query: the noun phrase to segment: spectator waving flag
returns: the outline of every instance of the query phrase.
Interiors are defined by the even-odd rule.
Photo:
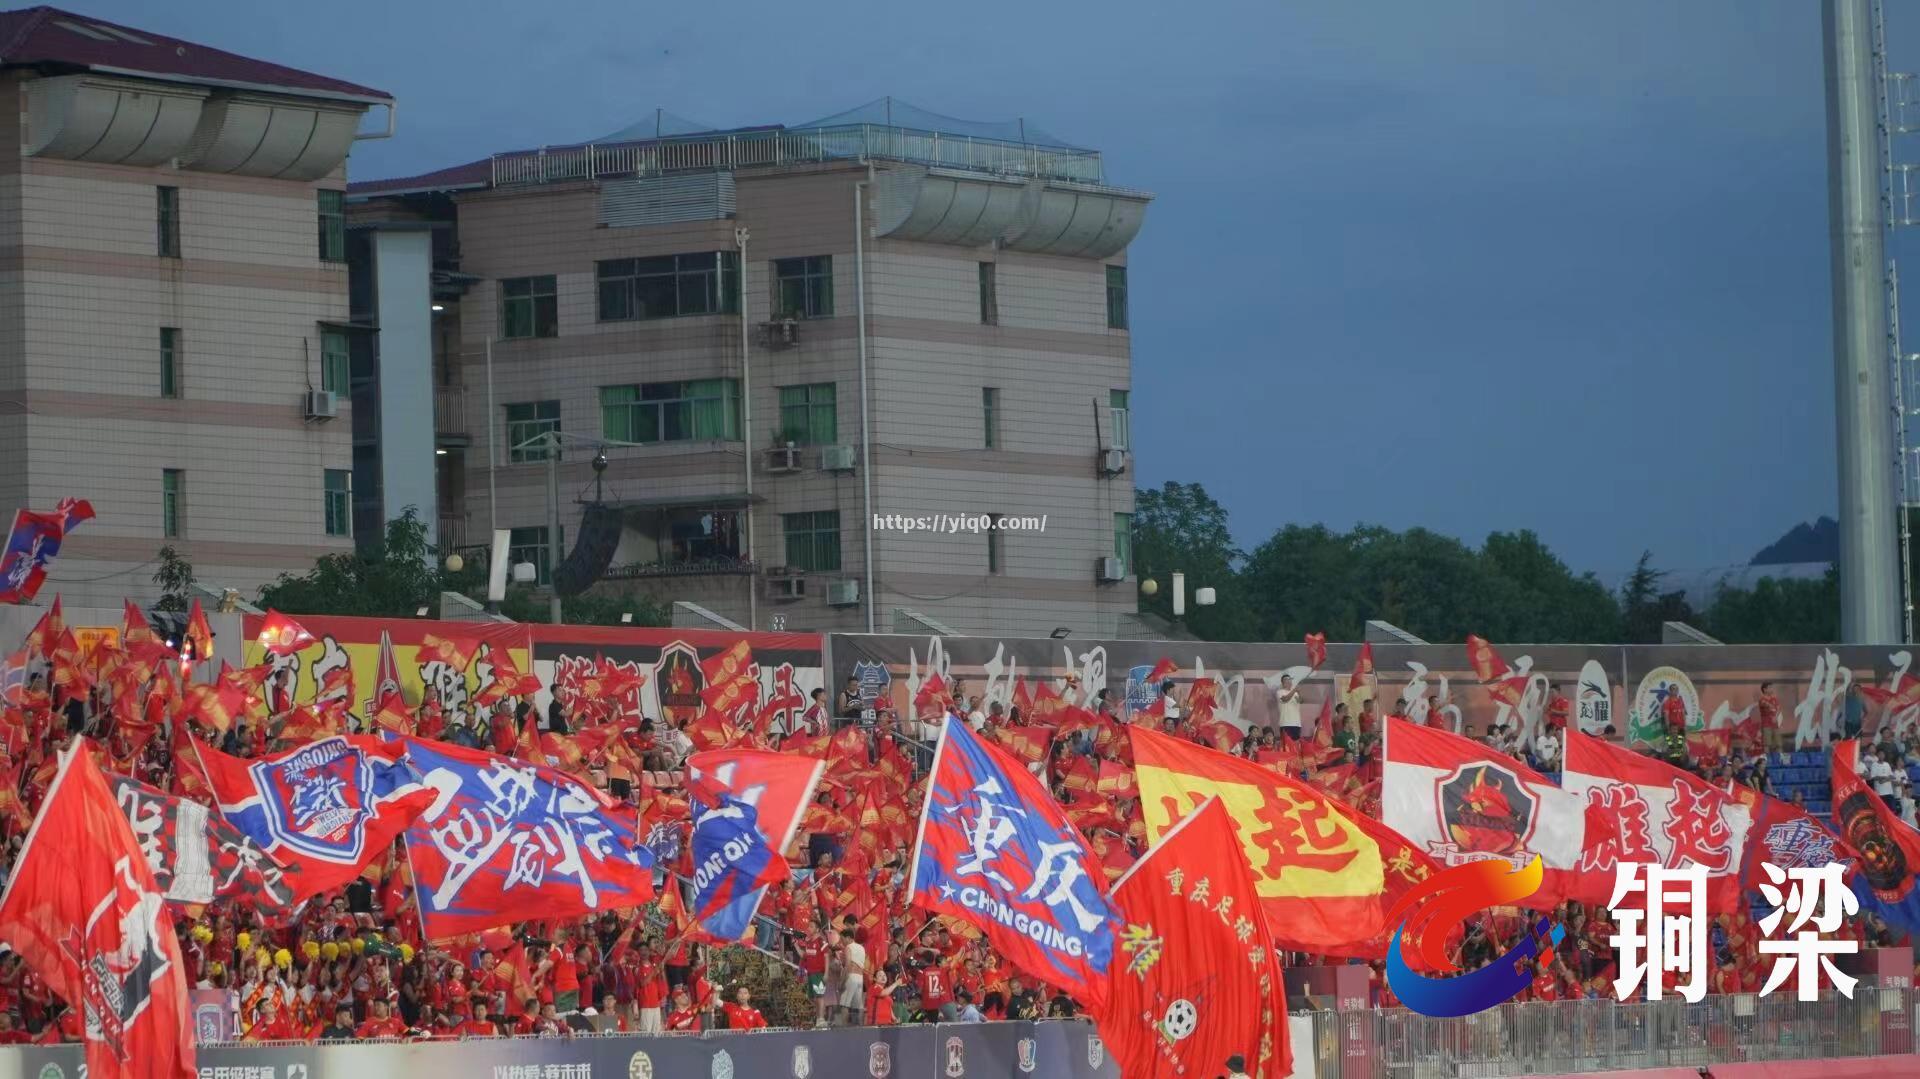
[[[786,863],[781,854],[791,841],[826,764],[821,760],[789,754],[752,750],[721,750],[694,754],[687,760],[689,787],[694,794],[692,843],[694,851],[695,913],[704,935],[719,942],[737,940],[747,932],[768,886],[786,878]]]
[[[402,747],[365,736],[333,736],[272,756],[250,760],[223,754],[195,740],[194,744],[223,817],[281,864],[300,869],[293,901],[348,883],[371,861],[385,853],[395,838],[433,801],[433,793],[405,761]]]
[[[1830,760],[1834,823],[1846,845],[1861,857],[1851,887],[1861,901],[1862,910],[1875,913],[1892,924],[1908,929],[1920,924],[1920,880],[1914,872],[1920,864],[1920,833],[1902,821],[1861,775],[1859,743],[1853,739],[1833,742]]]
[[[409,737],[398,741],[434,798],[407,832],[407,849],[426,938],[441,939],[530,919],[563,919],[641,905],[654,898],[653,857],[644,844],[637,817],[590,786],[552,767],[441,742]]]
[[[1006,753],[982,742],[959,721],[948,717],[936,752],[909,879],[913,905],[982,928],[996,952],[1039,980],[1063,989],[1090,1007],[1105,1001],[1114,943],[1114,915],[1100,888],[1105,874],[1087,844],[1037,778]]]
[[[208,904],[218,897],[241,900],[256,909],[273,924],[283,924],[297,912],[300,868],[284,866],[260,849],[253,840],[196,801],[171,794],[118,774],[107,778],[166,899],[183,905]]]
[[[44,581],[48,568],[58,554],[66,533],[80,523],[95,517],[90,502],[66,498],[51,512],[17,510],[4,551],[0,553],[0,603],[19,604],[31,602]]]

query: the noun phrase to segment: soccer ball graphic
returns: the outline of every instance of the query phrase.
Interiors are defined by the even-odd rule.
[[[1177,1042],[1193,1034],[1198,1024],[1198,1010],[1194,1003],[1188,1000],[1181,999],[1173,1002],[1169,1007],[1162,1021],[1161,1027],[1169,1041]]]

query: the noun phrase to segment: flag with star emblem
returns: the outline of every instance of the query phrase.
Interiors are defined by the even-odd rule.
[[[1439,869],[1431,858],[1398,833],[1321,790],[1253,762],[1134,726],[1130,730],[1140,793],[1140,805],[1149,840],[1156,841],[1207,798],[1219,797],[1232,817],[1272,934],[1281,947],[1324,956],[1384,958],[1390,930],[1385,914],[1404,892]]]
[[[1252,1079],[1272,1079],[1292,1072],[1284,989],[1274,946],[1232,818],[1218,797],[1208,799],[1172,827],[1115,884],[1109,897],[1118,925],[1108,1001],[1096,1014],[1100,1036],[1127,1079],[1170,1079],[1221,1074],[1229,1057],[1241,1056]]]
[[[1112,913],[1098,885],[1106,876],[1093,852],[1039,779],[1005,751],[984,743],[958,719],[948,716],[934,759],[909,878],[912,904],[938,915],[951,916],[981,928],[996,952],[1033,977],[1062,989],[1090,1007],[1104,1001],[1113,946]]]

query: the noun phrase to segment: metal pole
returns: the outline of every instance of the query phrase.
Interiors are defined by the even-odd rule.
[[[563,622],[562,601],[555,586],[555,576],[561,557],[558,463],[560,455],[560,441],[558,435],[548,432],[548,464],[547,471],[548,493],[548,583],[550,594],[549,606],[550,622],[556,626]]]
[[[496,426],[500,421],[496,411],[493,372],[493,349],[494,339],[490,334],[486,346],[487,434],[487,470],[489,505],[489,551],[493,540],[493,534],[498,528],[496,472],[498,461],[496,442]]]
[[[745,511],[746,553],[747,563],[755,568],[749,575],[749,631],[757,630],[757,598],[760,579],[755,557],[755,519],[753,499],[753,469],[752,408],[748,303],[745,289],[749,231],[745,226],[735,228],[735,237],[739,252],[737,293],[740,317],[741,405],[742,438],[745,449],[745,481],[746,503]]]
[[[876,604],[873,544],[874,539],[873,470],[869,398],[866,299],[864,275],[864,223],[862,197],[863,191],[871,181],[872,167],[868,166],[869,180],[854,184],[855,264],[858,323],[857,329],[860,382],[861,435],[861,466],[864,492],[863,517],[866,625],[867,633],[876,633]]]
[[[1899,640],[1898,584],[1890,392],[1884,238],[1885,212],[1880,187],[1882,168],[1870,0],[1823,0],[1826,87],[1840,522],[1841,638],[1846,643],[1891,643]]]

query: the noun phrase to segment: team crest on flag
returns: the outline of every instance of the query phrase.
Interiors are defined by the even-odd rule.
[[[172,966],[160,942],[173,931],[170,918],[165,917],[165,897],[142,887],[132,871],[131,859],[121,858],[115,865],[113,890],[95,905],[85,926],[72,928],[62,946],[68,961],[80,966],[87,1037],[105,1042],[117,1059],[127,1060],[126,1032],[151,1005],[154,987]],[[119,945],[113,952],[103,953],[89,947],[87,942],[102,936],[118,936]]]
[[[1449,865],[1460,864],[1468,852],[1498,855],[1509,859],[1532,860],[1529,849],[1539,802],[1514,773],[1491,762],[1477,762],[1461,766],[1437,782],[1437,801],[1442,817],[1443,830],[1451,842],[1432,845],[1429,854]]]
[[[363,793],[371,787],[370,768],[361,750],[338,736],[319,741],[280,759],[263,760],[249,769],[260,793],[270,828],[280,840],[300,853],[332,861],[357,862],[365,849],[365,823],[369,815]]]

